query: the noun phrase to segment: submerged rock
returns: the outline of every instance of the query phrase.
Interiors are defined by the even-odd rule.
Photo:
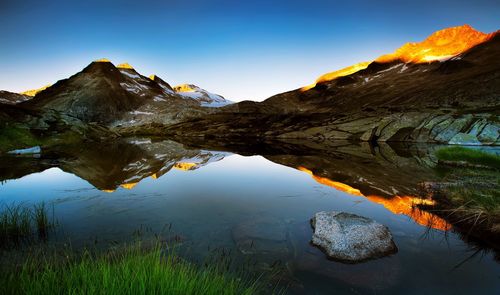
[[[312,239],[312,243],[324,250],[329,257],[338,260],[351,263],[355,263],[392,254],[397,252],[397,248],[387,227],[368,218],[348,213],[332,211],[330,212],[319,212],[310,220],[314,231]]]
[[[246,221],[239,224],[232,229],[232,236],[239,251],[244,254],[273,254],[273,256],[286,256],[290,251],[287,241],[287,228],[285,222],[277,218],[267,217],[263,217]]]

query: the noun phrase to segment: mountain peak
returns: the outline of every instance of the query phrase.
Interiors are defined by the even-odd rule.
[[[95,62],[112,62],[108,59],[106,58],[102,58],[100,59],[93,61]]]
[[[120,63],[122,64],[118,64],[117,67],[117,68],[122,69],[135,69],[128,63]]]
[[[385,63],[400,60],[406,63],[423,63],[448,59],[466,51],[473,47],[490,39],[495,33],[488,34],[478,31],[466,24],[466,25],[448,28],[437,31],[432,34],[422,42],[411,42],[405,44],[392,53],[380,57],[375,61]]]
[[[161,78],[154,74],[153,74],[149,76],[149,79],[155,82],[166,91],[168,92],[172,92],[174,91],[172,87],[165,81]]]

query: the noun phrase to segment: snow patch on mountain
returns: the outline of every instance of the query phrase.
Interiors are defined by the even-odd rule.
[[[173,87],[174,91],[178,94],[186,98],[193,99],[199,102],[201,106],[208,107],[220,107],[234,103],[228,100],[221,96],[207,91],[195,85],[189,84],[183,84]]]

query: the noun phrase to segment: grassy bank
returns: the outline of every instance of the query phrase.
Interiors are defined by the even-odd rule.
[[[70,254],[58,255],[35,255],[28,258],[22,267],[2,275],[0,281],[0,294],[143,294],[253,294],[262,293],[263,289],[257,280],[245,280],[226,273],[220,268],[214,267],[199,267],[191,264],[172,254],[165,255],[160,246],[155,246],[147,250],[139,242],[124,249],[110,251],[96,255],[85,252],[77,258]],[[268,289],[265,293],[271,293]]]
[[[436,153],[437,158],[445,163],[440,162],[440,166],[445,169],[446,173],[440,182],[433,185],[431,192],[434,198],[439,204],[439,213],[456,224],[468,227],[471,234],[499,235],[500,231],[500,156],[472,149],[461,147],[451,147],[438,150]],[[453,165],[454,162],[461,163],[460,165]]]
[[[462,162],[473,165],[480,165],[496,169],[500,169],[500,157],[496,155],[484,152],[484,151],[469,148],[461,147],[450,147],[446,148],[443,148],[437,151],[436,154],[437,158],[441,161],[458,162]]]

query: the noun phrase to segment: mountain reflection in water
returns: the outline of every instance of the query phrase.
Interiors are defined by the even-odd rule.
[[[183,139],[182,143],[168,139],[131,138],[99,143],[83,142],[42,149],[41,157],[17,156],[0,157],[0,180],[7,182],[0,186],[0,201],[51,201],[61,225],[61,230],[68,234],[74,245],[82,245],[97,238],[101,241],[129,241],[131,232],[144,225],[155,233],[172,226],[174,235],[181,237],[182,253],[201,262],[212,249],[219,247],[232,250],[242,262],[251,258],[259,268],[267,269],[278,260],[286,267],[285,279],[294,283],[298,294],[306,289],[319,294],[331,294],[331,290],[354,290],[367,293],[399,294],[410,286],[415,289],[424,281],[437,290],[444,285],[453,292],[491,289],[498,279],[494,274],[499,265],[487,251],[483,259],[478,256],[453,273],[449,270],[471,256],[463,250],[476,250],[476,244],[462,238],[456,227],[452,228],[442,219],[416,206],[433,204],[432,199],[418,199],[417,183],[440,179],[433,157],[434,146],[415,146],[397,147],[386,145],[374,146],[344,142],[306,142],[302,141],[258,142],[222,142],[205,139]],[[400,251],[396,255],[355,265],[344,264],[328,260],[320,250],[310,245],[312,231],[309,220],[317,211],[343,211],[368,217],[388,226]],[[479,269],[487,269],[487,280]],[[421,274],[415,282],[415,273]]]
[[[320,145],[308,142],[282,142],[262,143],[253,145],[210,143],[205,147],[190,147],[172,140],[124,139],[103,144],[85,143],[74,145],[64,145],[44,151],[40,159],[24,158],[15,158],[16,164],[12,165],[13,158],[1,162],[7,167],[2,167],[1,180],[14,178],[53,167],[58,167],[65,171],[76,175],[86,180],[100,190],[111,193],[120,187],[131,191],[141,180],[150,177],[156,179],[167,173],[173,168],[185,171],[197,169],[212,162],[219,161],[232,152],[246,154],[259,154],[276,163],[298,169],[309,174],[319,183],[355,196],[361,196],[370,201],[381,205],[394,214],[403,214],[411,218],[418,224],[441,230],[449,230],[450,226],[446,221],[431,213],[419,209],[416,205],[433,205],[433,200],[415,197],[417,182],[433,178],[431,153],[428,148],[404,149],[405,156],[398,154],[396,150],[387,145],[379,146],[376,151],[369,145],[355,145],[347,143],[337,143],[333,145]],[[210,150],[226,150],[227,152]],[[312,171],[320,171],[320,175]],[[19,161],[26,163],[20,165]]]
[[[402,214],[408,216],[418,224],[445,231],[450,229],[451,225],[441,218],[433,214],[420,209],[416,205],[434,205],[435,201],[412,196],[400,196],[396,195],[390,198],[386,198],[381,196],[371,195],[364,195],[357,189],[343,183],[330,180],[330,179],[314,175],[312,171],[304,167],[298,167],[298,170],[305,172],[311,175],[315,181],[324,185],[332,187],[336,189],[347,193],[351,195],[364,197],[372,202],[383,205],[386,209],[395,214]]]
[[[431,153],[425,149],[405,149],[406,155],[401,156],[390,146],[379,146],[376,151],[368,145],[355,145],[347,143],[337,143],[332,146],[315,144],[308,142],[283,142],[261,143],[255,145],[208,143],[205,148],[191,143],[191,147],[172,140],[132,139],[107,142],[103,144],[87,143],[60,146],[44,151],[39,159],[29,158],[8,158],[2,161],[3,166],[0,172],[0,179],[5,180],[19,177],[53,167],[57,167],[86,180],[99,190],[111,193],[120,187],[131,191],[141,180],[150,177],[156,179],[174,169],[186,171],[197,169],[212,162],[219,161],[232,152],[248,155],[259,154],[276,163],[298,169],[309,174],[319,183],[355,196],[361,196],[372,202],[382,205],[394,214],[403,214],[411,218],[418,224],[441,230],[448,230],[451,226],[440,218],[415,206],[422,204],[429,205],[434,204],[432,200],[415,197],[417,181],[433,178]]]

